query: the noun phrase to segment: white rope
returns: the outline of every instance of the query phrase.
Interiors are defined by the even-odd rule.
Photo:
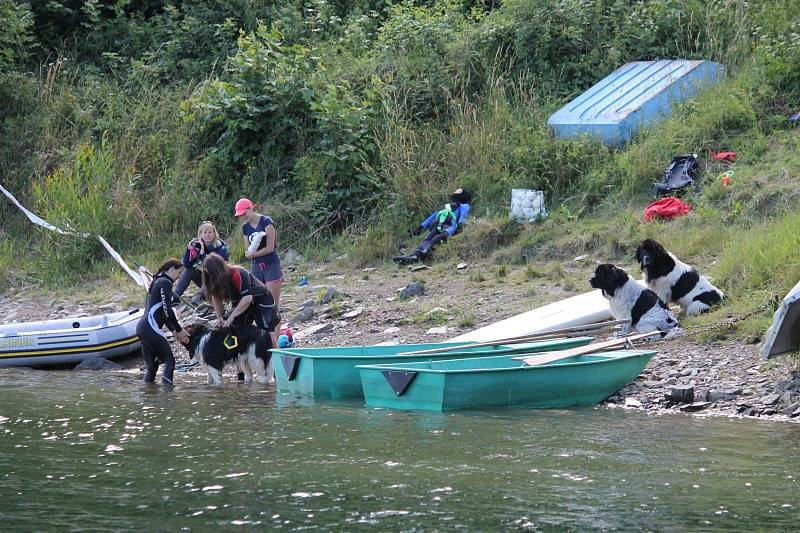
[[[7,190],[0,184],[0,189],[27,217],[32,222],[37,225],[60,234],[67,235],[74,235],[88,238],[92,234],[64,230],[51,224],[45,220],[39,217],[27,209]],[[126,263],[118,252],[100,235],[96,235],[100,242],[112,257],[123,269],[139,286],[146,287],[146,284],[141,275],[131,269]]]

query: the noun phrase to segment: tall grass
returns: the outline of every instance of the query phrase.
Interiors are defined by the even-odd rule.
[[[0,229],[0,293],[2,293],[14,285],[22,282],[22,278],[20,275],[21,266],[20,265],[24,256],[19,242],[8,238],[4,231]]]
[[[782,296],[800,280],[800,258],[797,253],[800,245],[800,212],[795,211],[775,221],[756,225],[750,231],[738,233],[735,238],[728,241],[713,270],[716,277],[725,281],[725,285],[739,294],[755,291],[773,290]]]

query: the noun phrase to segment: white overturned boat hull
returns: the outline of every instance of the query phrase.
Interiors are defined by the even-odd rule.
[[[602,295],[600,290],[592,291],[549,304],[458,336],[448,340],[448,342],[487,342],[519,336],[600,322],[611,318],[608,302]]]
[[[774,314],[773,323],[767,331],[765,342],[763,349],[763,355],[768,358],[772,356],[797,350],[800,342],[800,282],[798,282],[783,299],[779,307]]]
[[[143,310],[135,310],[87,317],[0,325],[0,367],[57,365],[79,363],[85,359],[98,357],[112,358],[128,354],[139,350],[140,344],[136,332],[136,325],[143,314]]]

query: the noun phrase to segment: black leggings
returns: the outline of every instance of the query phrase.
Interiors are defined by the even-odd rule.
[[[255,300],[246,311],[234,319],[233,326],[240,327],[255,323],[257,327],[266,331],[272,332],[280,321],[281,317],[276,305],[268,303],[267,299],[262,297]]]
[[[268,303],[268,299],[263,297],[254,300],[253,304],[243,313],[235,318],[233,324],[234,327],[243,327],[254,323],[259,328],[269,333],[273,333],[277,325],[281,321],[281,316],[276,305]],[[237,381],[244,381],[244,373],[240,371],[237,375]]]
[[[164,369],[162,375],[162,379],[171,383],[173,382],[173,376],[175,365],[175,360],[170,345],[165,337],[151,327],[147,320],[147,314],[137,325],[137,335],[140,340],[142,353],[147,369],[144,378],[144,383],[152,383],[155,379],[156,374],[160,364],[164,363]]]
[[[192,267],[187,267],[183,272],[176,285],[173,294],[177,296],[181,296],[185,292],[188,287],[190,282],[194,282],[201,290],[201,294],[205,292],[202,289],[202,275],[201,271]]]
[[[442,241],[447,239],[449,235],[446,231],[439,231],[435,226],[422,243],[418,246],[416,255],[423,257],[431,253],[433,248]],[[445,230],[446,226],[442,229]]]

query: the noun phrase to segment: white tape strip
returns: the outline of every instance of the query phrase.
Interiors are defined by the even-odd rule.
[[[53,225],[29,211],[7,190],[0,184],[0,190],[35,224],[55,232],[66,235],[74,235],[86,238],[90,237],[90,233],[81,233],[64,230]],[[129,268],[118,252],[101,236],[97,235],[99,240],[112,257],[135,282],[140,286],[146,287],[145,282],[138,273]]]
[[[126,263],[117,251],[111,247],[111,246],[102,236],[98,235],[96,236],[112,257],[135,282],[140,286],[144,287],[147,285],[138,272],[132,270]]]
[[[1,185],[0,186],[0,190],[24,213],[33,223],[61,234],[68,234],[70,233],[55,226],[35,215],[20,204],[14,196]]]

